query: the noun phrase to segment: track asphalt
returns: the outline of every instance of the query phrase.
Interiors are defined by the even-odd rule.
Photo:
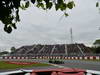
[[[100,61],[93,61],[79,60],[64,60],[64,64],[59,64],[55,65],[57,64],[51,64],[54,66],[42,67],[37,67],[27,68],[23,68],[12,70],[0,70],[0,72],[14,71],[16,70],[25,69],[29,70],[36,69],[44,69],[57,68],[76,68],[88,70],[93,70],[100,71]],[[31,60],[32,59],[28,60],[23,60],[24,61],[32,61],[44,63],[48,63],[48,60],[43,60],[37,59],[39,60],[35,59]],[[6,59],[6,61],[7,61],[7,60]],[[22,61],[22,60],[21,60],[21,61]]]

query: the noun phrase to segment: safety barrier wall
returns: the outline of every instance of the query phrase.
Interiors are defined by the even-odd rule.
[[[4,57],[0,57],[0,59],[63,59],[68,60],[66,59],[77,60],[100,60],[100,56],[88,56],[76,57],[78,56],[71,57],[59,56],[43,56],[31,57],[21,57],[17,56],[19,57],[15,56],[17,57],[13,56],[2,56]]]
[[[19,57],[7,56],[2,56],[4,57],[0,57],[0,59],[31,59],[28,57]]]

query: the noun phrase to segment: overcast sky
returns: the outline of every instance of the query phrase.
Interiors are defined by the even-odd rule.
[[[22,46],[25,45],[41,44],[49,44],[66,43],[70,43],[70,28],[72,28],[73,32],[73,36],[74,42],[80,43],[84,43],[86,45],[92,45],[92,44],[96,39],[100,39],[100,29],[99,31],[100,23],[100,14],[98,8],[96,8],[95,3],[96,5],[96,0],[75,0],[76,7],[74,8],[70,11],[67,12],[69,12],[69,16],[66,18],[61,16],[64,14],[60,11],[58,11],[56,12],[53,8],[52,10],[44,11],[35,7],[31,5],[28,9],[24,11],[22,9],[20,12],[20,16],[21,20],[17,25],[17,30],[12,30],[14,31],[10,34],[7,34],[7,33],[3,31],[3,25],[0,21],[0,51],[9,49],[13,46],[15,46],[17,48]]]

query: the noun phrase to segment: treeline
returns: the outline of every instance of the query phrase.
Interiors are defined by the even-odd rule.
[[[92,53],[99,54],[100,54],[100,47],[91,47],[91,50],[94,52]]]
[[[9,54],[9,52],[7,51],[2,51],[4,52],[0,52],[0,56],[1,56]]]
[[[100,54],[100,39],[96,39],[98,40],[94,40],[96,41],[94,42],[92,47],[91,48],[93,52],[93,53]]]

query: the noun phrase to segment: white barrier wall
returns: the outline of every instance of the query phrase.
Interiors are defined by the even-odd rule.
[[[100,56],[87,56],[81,57],[83,56],[79,57],[66,57],[54,56],[56,57],[52,56],[47,56],[49,57],[45,56],[37,57],[39,56],[35,57],[33,58],[39,59],[65,59],[65,60],[69,59],[70,61],[70,59],[75,60],[100,60]],[[0,59],[31,59],[34,57],[28,58],[30,57],[17,57],[13,56],[15,57],[7,56],[2,56],[4,57],[0,57]]]

